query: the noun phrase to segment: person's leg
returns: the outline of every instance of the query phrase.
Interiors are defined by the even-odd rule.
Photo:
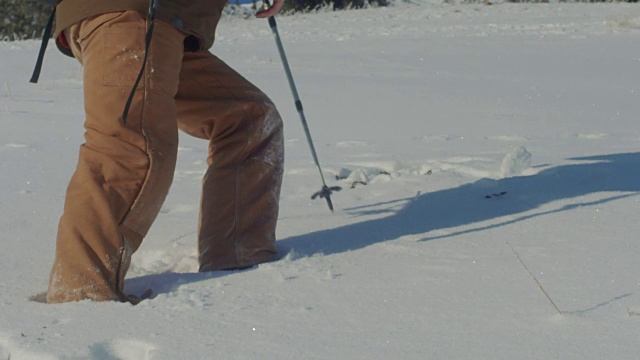
[[[193,136],[209,140],[208,168],[204,176],[198,241],[200,272],[242,268],[273,260],[276,256],[275,243],[275,232],[278,215],[278,204],[283,172],[284,152],[282,126],[282,121],[273,103],[262,92],[219,59],[206,50],[193,53],[185,52],[177,97],[178,125],[180,129]]]
[[[59,224],[55,255],[46,302],[55,303],[88,299],[99,301],[114,300],[125,301],[132,300],[123,293],[123,281],[130,262],[131,254],[136,251],[158,213],[172,181],[177,149],[177,132],[175,98],[182,59],[184,34],[168,24],[156,22],[143,81],[139,85],[125,125],[122,119],[123,110],[144,58],[146,19],[137,12],[128,11],[120,13],[110,13],[91,18],[74,25],[65,31],[74,54],[84,67],[84,91],[86,118],[85,144],[81,145],[77,168],[68,186],[63,214]]]

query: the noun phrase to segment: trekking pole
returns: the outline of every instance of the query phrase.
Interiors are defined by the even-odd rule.
[[[322,181],[322,189],[311,196],[311,199],[321,198],[325,198],[329,208],[332,212],[334,211],[332,202],[330,196],[333,191],[340,191],[341,187],[337,186],[331,187],[327,187],[315,149],[304,113],[302,103],[299,97],[287,59],[284,50],[281,39],[278,32],[275,17],[271,15],[268,19],[269,24],[274,35],[278,49],[294,100],[296,108],[300,117],[312,155],[313,159],[318,170]],[[267,6],[271,6],[269,0],[263,0]]]

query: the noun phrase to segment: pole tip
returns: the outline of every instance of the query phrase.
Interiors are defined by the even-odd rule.
[[[333,191],[339,191],[343,189],[339,186],[331,187],[324,185],[321,190],[315,193],[311,196],[311,199],[321,198],[325,198],[328,206],[331,212],[333,213],[334,211],[333,205],[330,196]]]

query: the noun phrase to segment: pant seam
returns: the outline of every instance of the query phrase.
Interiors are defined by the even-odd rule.
[[[121,244],[120,248],[121,254],[119,261],[117,270],[116,287],[117,293],[122,301],[126,301],[126,296],[124,293],[124,284],[125,270],[123,265],[127,256],[125,235],[122,232],[122,226],[128,226],[125,224],[135,207],[144,191],[145,187],[150,182],[153,163],[149,145],[149,139],[145,130],[145,111],[148,99],[148,94],[150,83],[149,72],[151,57],[150,55],[144,65],[144,87],[142,90],[142,100],[140,114],[140,131],[145,143],[145,151],[148,161],[148,168],[137,195],[133,200],[129,208],[117,226],[120,233]],[[148,28],[147,20],[145,20],[145,28]],[[150,46],[147,51],[151,52]],[[138,232],[136,229],[131,230]],[[134,91],[138,92],[138,88]]]
[[[239,242],[238,225],[240,220],[239,217],[239,202],[240,198],[238,189],[240,189],[240,181],[239,170],[241,165],[237,165],[235,168],[235,179],[236,177],[235,186],[235,193],[234,220],[234,239],[236,263],[239,263],[243,257],[241,244]]]

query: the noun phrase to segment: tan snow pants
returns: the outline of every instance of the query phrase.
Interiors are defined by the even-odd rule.
[[[84,67],[85,125],[85,143],[81,146],[76,170],[68,186],[63,214],[59,224],[55,255],[46,302],[55,303],[88,299],[98,301],[115,300],[136,302],[122,291],[132,253],[137,250],[159,212],[171,184],[175,167],[178,143],[178,128],[191,135],[209,141],[208,168],[204,176],[198,239],[200,271],[240,268],[272,260],[275,255],[275,232],[283,165],[282,121],[272,102],[258,89],[208,51],[184,52],[185,34],[168,24],[156,21],[143,80],[137,89],[126,123],[122,121],[122,111],[144,59],[146,20],[137,12],[128,11],[89,18],[66,29],[65,33],[74,54]]]

